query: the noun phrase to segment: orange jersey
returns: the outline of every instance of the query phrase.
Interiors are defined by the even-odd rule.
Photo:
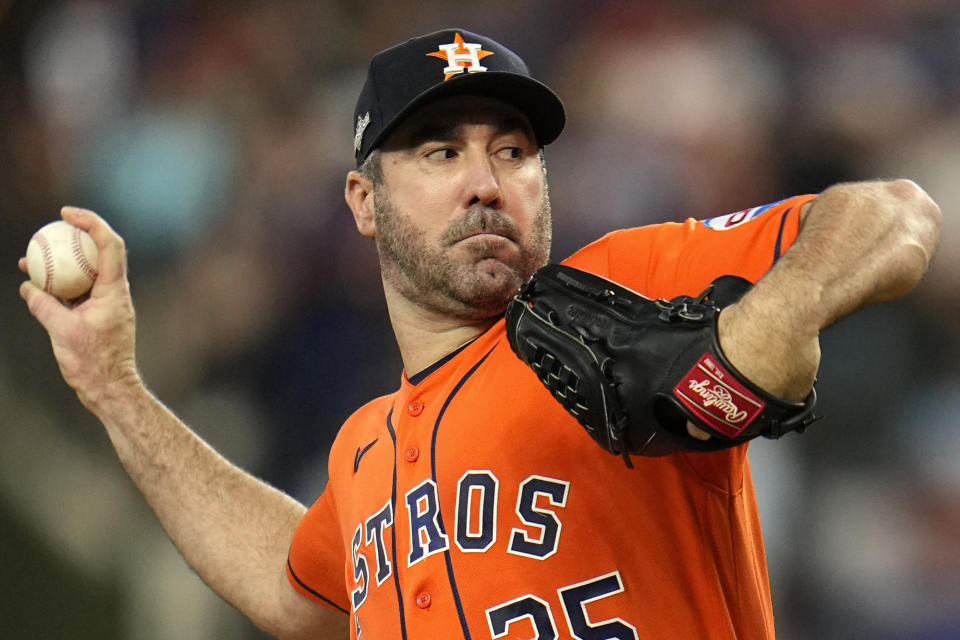
[[[510,350],[502,320],[471,343],[413,378],[402,377],[400,390],[361,407],[343,426],[330,452],[328,487],[302,520],[291,546],[287,571],[292,585],[307,598],[352,615],[350,637],[375,639],[630,638],[764,639],[775,637],[770,593],[757,508],[744,446],[714,453],[678,453],[658,458],[634,457],[631,471],[620,458],[602,450]],[[564,262],[608,277],[650,297],[696,295],[719,274],[736,274],[756,282],[797,236],[800,206],[812,198],[807,196],[702,222],[670,223],[610,233]]]

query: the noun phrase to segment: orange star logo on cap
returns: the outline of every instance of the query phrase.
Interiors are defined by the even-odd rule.
[[[494,55],[494,52],[482,50],[482,44],[470,43],[465,43],[461,35],[456,32],[453,43],[438,46],[438,50],[424,55],[438,58],[447,62],[447,66],[443,69],[445,81],[456,75],[465,71],[469,73],[483,72],[488,69],[481,65],[480,61],[487,56]]]

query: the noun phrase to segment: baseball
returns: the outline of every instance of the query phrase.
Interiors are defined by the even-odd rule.
[[[65,300],[71,300],[81,296],[89,291],[97,275],[98,247],[87,232],[64,221],[55,221],[44,226],[33,235],[27,248],[26,259],[29,276],[34,285],[53,295]]]

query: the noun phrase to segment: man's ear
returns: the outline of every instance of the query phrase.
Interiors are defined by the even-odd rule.
[[[373,185],[372,181],[356,170],[352,170],[347,174],[345,188],[345,199],[353,214],[358,231],[365,236],[371,237],[375,235],[376,229],[375,225]]]

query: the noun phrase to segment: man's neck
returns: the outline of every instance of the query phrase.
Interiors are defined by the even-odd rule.
[[[498,318],[475,322],[444,316],[425,310],[387,288],[386,297],[391,322],[407,376],[413,376],[481,334],[494,324]]]

